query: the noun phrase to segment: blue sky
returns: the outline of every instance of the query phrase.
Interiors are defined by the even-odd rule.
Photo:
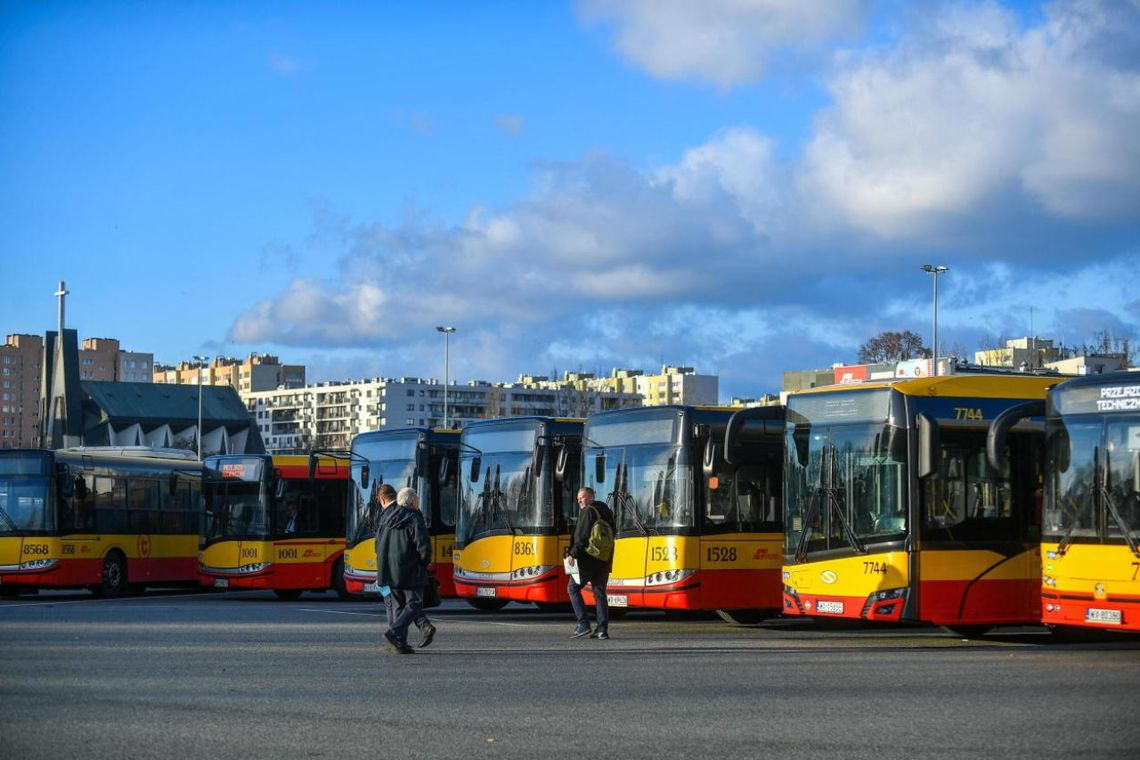
[[[1099,330],[1140,341],[1140,1],[1032,3],[823,0],[587,0],[573,3],[4,2],[0,9],[0,325],[6,333],[39,333],[54,327],[56,283],[68,281],[68,323],[84,337],[113,337],[168,364],[199,354],[268,352],[309,367],[310,380],[442,375],[441,323],[457,326],[450,353],[452,379],[510,380],[520,374],[685,364],[720,375],[722,397],[775,392],[783,371],[855,361],[859,344],[882,330],[913,330],[930,339],[931,289],[924,262],[950,266],[939,282],[939,336],[943,349],[970,353],[999,338],[1033,333],[1071,345],[1090,342]]]

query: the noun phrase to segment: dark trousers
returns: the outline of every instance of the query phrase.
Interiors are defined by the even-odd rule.
[[[600,630],[608,630],[608,603],[606,593],[609,574],[605,573],[588,578],[581,577],[581,583],[576,583],[573,576],[569,576],[567,589],[575,616],[579,625],[589,625],[588,615],[581,590],[588,582],[591,586],[595,600],[595,607],[596,627]]]
[[[409,589],[391,589],[391,595],[385,600],[388,605],[388,599],[392,599],[395,607],[393,618],[391,608],[389,608],[389,629],[400,643],[406,644],[409,626],[422,617],[426,623],[426,616],[423,611],[423,587],[418,587]]]
[[[388,626],[391,629],[394,625],[400,608],[406,604],[404,592],[392,588],[392,593],[382,598],[383,603],[385,607]],[[421,612],[419,616],[413,620],[415,626],[422,631],[431,622],[423,611],[421,606]]]

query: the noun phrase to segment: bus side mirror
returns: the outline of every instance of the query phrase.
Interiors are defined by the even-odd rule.
[[[719,457],[719,446],[712,437],[707,442],[704,450],[703,465],[703,471],[706,478],[710,478],[714,475],[716,462]]]
[[[532,463],[532,467],[533,477],[537,479],[541,475],[548,446],[548,444],[540,444],[534,448]]]
[[[275,498],[280,499],[284,496],[287,485],[286,479],[281,475],[279,471],[274,472],[273,490]]]
[[[359,482],[361,489],[365,490],[368,489],[371,478],[370,477],[370,468],[369,464],[365,463],[360,468]]]
[[[481,457],[479,456],[472,457],[469,474],[469,479],[471,483],[477,483],[480,477],[481,463]]]
[[[599,452],[595,457],[594,463],[595,475],[595,482],[600,484],[605,482],[605,453]]]
[[[569,449],[564,447],[559,450],[556,460],[554,474],[556,479],[561,482],[565,479],[566,471],[569,458]]]
[[[803,426],[797,425],[794,429],[792,435],[797,462],[800,467],[806,467],[809,460],[809,450],[810,426]]]
[[[1071,462],[1071,450],[1072,446],[1071,439],[1066,429],[1062,429],[1058,434],[1058,443],[1056,447],[1057,457],[1056,465],[1059,472],[1063,473],[1068,472]]]
[[[935,474],[938,468],[938,454],[940,447],[940,436],[937,422],[925,413],[919,413],[917,417],[918,445],[917,477],[921,479]]]
[[[446,485],[450,476],[450,471],[452,462],[450,458],[445,457],[440,460],[437,477],[437,481],[441,486]]]

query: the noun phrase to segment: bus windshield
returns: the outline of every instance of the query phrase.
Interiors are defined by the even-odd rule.
[[[603,457],[605,478],[594,486],[598,494],[614,511],[619,533],[635,532],[647,535],[660,533],[662,529],[694,527],[694,512],[689,459],[683,447],[663,444],[587,450],[586,469],[591,478],[597,473],[597,458]]]
[[[903,430],[879,423],[818,427],[802,423],[789,427],[786,440],[787,462],[785,469],[785,552],[802,559],[806,552],[845,549],[864,553],[867,541],[896,539],[907,531],[904,454],[899,450],[906,437]]]
[[[544,467],[540,477],[536,479],[532,470],[538,437],[536,427],[491,427],[487,428],[470,427],[464,431],[459,463],[460,485],[456,531],[458,544],[464,545],[482,536],[503,532],[516,534],[540,532],[555,526],[550,481],[550,467]],[[473,472],[472,467],[477,464],[479,468]]]
[[[48,489],[48,460],[43,453],[25,454],[0,455],[0,534],[5,534],[52,531],[55,527],[54,512],[49,508]]]
[[[1124,539],[1133,546],[1140,537],[1140,417],[1114,417],[1107,420],[1053,419],[1047,424],[1047,471],[1051,474],[1045,483],[1043,526],[1043,535],[1064,545],[1078,539]]]
[[[249,481],[226,478],[221,480],[205,481],[204,486],[206,509],[203,522],[203,539],[208,542],[226,538],[269,538],[269,514],[266,489],[261,481]]]
[[[353,495],[347,517],[346,535],[353,546],[374,534],[376,529],[375,522],[379,507],[378,488],[386,483],[398,490],[405,487],[414,487],[417,475],[416,460],[418,445],[416,437],[404,435],[370,440],[358,440],[354,443],[351,470],[353,484]],[[366,486],[361,486],[361,474],[366,460],[369,468],[369,480]],[[421,503],[426,495],[421,494]]]

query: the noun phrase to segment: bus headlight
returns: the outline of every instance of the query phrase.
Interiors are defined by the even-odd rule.
[[[252,563],[240,566],[236,571],[240,574],[251,574],[261,572],[271,567],[273,563],[265,562],[261,562],[257,563]]]
[[[1042,575],[1042,584],[1048,587],[1055,588],[1057,584],[1056,580],[1054,577],[1046,575]]]
[[[907,587],[885,590],[872,593],[869,597],[870,602],[878,602],[893,599],[904,598],[907,594]]]
[[[653,573],[647,576],[645,583],[646,587],[666,585],[679,583],[691,577],[695,574],[696,570],[692,569],[672,569]]]
[[[59,559],[42,558],[40,559],[29,560],[20,563],[19,570],[24,571],[32,571],[47,570],[59,564]]]
[[[511,580],[523,580],[532,579],[550,572],[554,566],[544,565],[537,565],[518,568],[511,571],[510,576]]]

